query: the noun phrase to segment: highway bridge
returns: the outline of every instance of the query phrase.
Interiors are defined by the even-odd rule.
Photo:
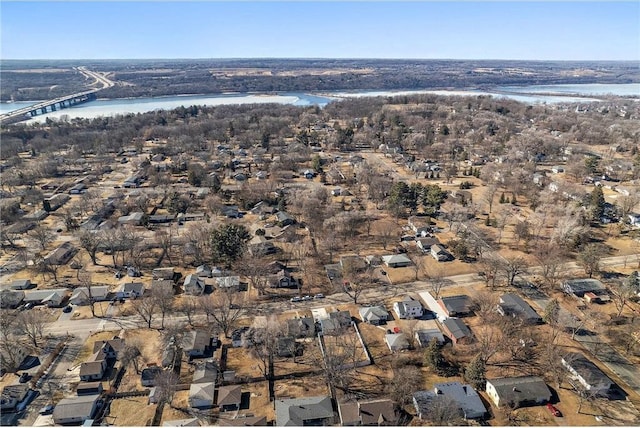
[[[96,99],[96,92],[114,85],[114,83],[100,74],[88,70],[84,67],[79,67],[75,69],[87,77],[94,78],[96,82],[102,84],[102,88],[97,88],[42,102],[0,115],[0,123],[1,125],[23,121],[38,115],[66,108]]]

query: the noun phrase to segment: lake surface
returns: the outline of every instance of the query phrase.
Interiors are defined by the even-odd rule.
[[[43,122],[48,118],[74,117],[91,118],[121,114],[142,113],[160,109],[169,110],[182,106],[201,105],[211,106],[226,105],[274,103],[300,106],[315,105],[322,107],[333,101],[353,97],[399,96],[419,94],[432,94],[450,96],[466,96],[489,95],[498,98],[508,98],[529,104],[571,102],[595,102],[600,101],[597,96],[610,94],[622,96],[631,96],[640,99],[640,84],[578,84],[568,85],[501,86],[489,91],[472,89],[452,90],[435,90],[379,91],[358,91],[350,92],[340,91],[317,93],[285,93],[274,95],[245,94],[195,95],[106,100],[100,99],[35,117],[26,122]],[[35,104],[37,102],[16,102],[12,103],[0,103],[0,113],[4,113]]]

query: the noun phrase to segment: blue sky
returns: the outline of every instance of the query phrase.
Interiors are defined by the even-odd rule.
[[[217,58],[419,58],[570,60],[640,60],[640,1],[572,1],[566,2],[476,1],[348,2],[334,1],[312,2],[271,2],[159,1],[123,2],[73,1],[29,2],[1,0],[0,5],[0,58],[7,59]]]

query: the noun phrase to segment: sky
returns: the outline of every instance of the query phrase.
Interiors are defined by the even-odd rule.
[[[46,2],[1,0],[0,5],[0,59],[120,59],[173,58],[375,58],[561,60],[640,60],[640,1],[547,1],[535,2],[513,1],[354,1],[248,1],[232,2],[210,1],[102,1],[50,1]]]

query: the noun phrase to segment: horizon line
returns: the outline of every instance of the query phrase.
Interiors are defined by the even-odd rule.
[[[495,58],[437,58],[377,57],[136,57],[122,58],[0,58],[0,61],[132,61],[152,61],[185,60],[219,60],[223,61],[234,60],[321,60],[368,61],[372,60],[381,61],[499,61],[542,62],[640,62],[640,58],[636,59],[517,59]]]

